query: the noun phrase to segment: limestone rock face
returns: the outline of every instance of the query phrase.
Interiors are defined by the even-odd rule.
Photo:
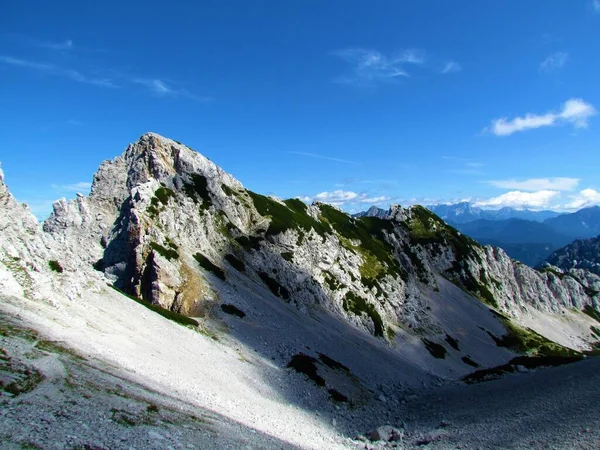
[[[5,268],[9,258],[18,258],[45,276],[53,275],[47,261],[55,259],[62,264],[74,287],[59,289],[70,297],[85,285],[108,281],[124,291],[165,308],[191,315],[200,315],[218,301],[221,294],[231,288],[261,286],[305,313],[319,306],[380,338],[392,340],[394,332],[408,329],[438,332],[444,329],[443,319],[430,313],[429,295],[438,291],[439,280],[446,278],[499,312],[518,320],[534,311],[551,314],[591,306],[598,309],[596,281],[586,274],[577,278],[536,271],[511,259],[500,249],[481,246],[452,228],[425,208],[393,206],[385,216],[351,217],[331,206],[318,203],[308,206],[294,199],[284,201],[247,191],[237,180],[197,152],[177,142],[148,132],[112,161],[103,162],[94,177],[90,196],[55,202],[53,214],[40,226],[25,206],[18,205],[7,190],[0,175],[0,248]],[[23,287],[23,283],[7,275],[16,271],[5,270],[1,286]]]

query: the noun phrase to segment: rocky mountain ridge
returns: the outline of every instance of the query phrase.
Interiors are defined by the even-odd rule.
[[[579,269],[587,271],[600,276],[600,236],[588,239],[576,240],[572,243],[554,252],[546,259],[545,263],[557,267],[566,272],[568,272],[573,269]]]
[[[56,202],[50,219],[39,225],[26,206],[16,203],[0,174],[0,308],[3,312],[100,361],[146,387],[184,399],[192,398],[196,406],[216,412],[259,431],[311,448],[347,448],[346,441],[329,444],[340,437],[323,425],[321,418],[307,417],[301,411],[317,411],[351,436],[387,422],[392,411],[400,410],[422,390],[449,386],[490,373],[523,370],[522,364],[538,364],[546,358],[579,359],[597,343],[599,277],[582,269],[565,274],[551,266],[539,272],[509,258],[501,249],[478,245],[423,207],[392,206],[386,217],[353,218],[336,208],[322,203],[307,205],[296,199],[283,200],[254,193],[199,153],[174,141],[149,132],[128,147],[122,156],[103,163],[95,175],[90,196]],[[299,436],[288,426],[298,421],[313,434]]]
[[[388,220],[375,217],[351,218],[334,207],[318,203],[308,206],[293,198],[285,201],[251,192],[205,157],[181,144],[149,132],[127,148],[122,156],[103,163],[95,176],[90,196],[55,203],[53,215],[43,224],[42,240],[66,247],[69,256],[58,261],[69,270],[81,265],[93,265],[123,291],[170,310],[193,316],[202,315],[218,298],[222,285],[242,276],[270,289],[273,294],[304,312],[319,305],[377,336],[391,340],[404,329],[441,330],[444,324],[428,315],[422,300],[423,292],[435,291],[441,275],[498,311],[517,320],[531,310],[547,313],[597,306],[597,299],[589,295],[585,286],[573,279],[559,279],[551,273],[540,273],[509,259],[502,250],[481,246],[463,236],[424,208],[392,206]],[[30,216],[22,223],[31,230],[37,226]],[[585,347],[585,338],[577,343]]]

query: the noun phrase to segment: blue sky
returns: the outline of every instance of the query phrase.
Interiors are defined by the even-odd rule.
[[[19,201],[27,202],[40,219],[50,214],[52,200],[86,191],[99,164],[118,155],[144,132],[153,131],[182,142],[206,155],[257,193],[330,201],[349,211],[364,210],[373,203],[380,205],[442,202],[467,199],[486,207],[510,206],[569,210],[600,203],[600,183],[596,174],[600,163],[600,89],[600,0],[478,1],[383,1],[327,0],[160,2],[5,1],[0,19],[0,112],[2,116],[0,159],[9,186]]]

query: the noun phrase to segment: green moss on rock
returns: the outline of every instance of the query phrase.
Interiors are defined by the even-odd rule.
[[[225,260],[233,267],[240,272],[245,272],[245,264],[235,256],[231,254],[227,254],[226,256],[225,254]]]
[[[313,229],[322,237],[331,231],[329,226],[314,219],[308,214],[306,205],[298,199],[288,199],[282,204],[277,201],[265,196],[249,191],[247,191],[251,198],[256,209],[260,215],[271,219],[266,235],[273,236],[285,232],[289,229],[308,232]]]
[[[360,296],[348,291],[345,296],[343,302],[343,306],[344,310],[359,316],[366,313],[372,320],[374,327],[374,336],[383,337],[383,320],[373,305],[367,302],[367,300]]]
[[[178,253],[175,249],[171,248],[166,248],[155,242],[151,242],[150,247],[162,256],[169,260],[177,259],[179,258],[179,254]]]
[[[184,192],[190,197],[197,201],[201,200],[203,204],[202,209],[207,209],[213,204],[210,192],[208,188],[208,182],[205,176],[196,173],[190,175],[191,181],[184,184]]]
[[[225,272],[219,267],[210,261],[206,256],[201,253],[195,253],[194,257],[201,267],[210,272],[211,272],[224,281],[226,279]]]
[[[290,293],[288,289],[280,284],[278,281],[271,277],[265,272],[259,272],[258,274],[261,279],[269,288],[273,294],[289,302],[290,298]]]
[[[49,262],[48,260],[48,264],[50,268],[50,269],[58,273],[62,273],[64,269],[63,268],[59,262],[55,260],[50,260]]]

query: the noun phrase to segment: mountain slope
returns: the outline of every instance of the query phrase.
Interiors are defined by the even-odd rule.
[[[477,220],[469,223],[457,224],[457,228],[462,232],[475,239],[483,245],[492,245],[500,247],[511,257],[533,267],[543,260],[554,250],[572,242],[574,238],[556,231],[544,223],[518,219],[510,219],[508,220]]]
[[[546,260],[546,262],[563,270],[568,271],[572,269],[582,269],[600,275],[600,237],[590,238],[591,239],[578,240],[552,253]]]
[[[439,321],[430,317],[420,299],[427,290],[435,289],[440,275],[448,278],[476,296],[497,306],[503,312],[517,318],[529,305],[544,311],[556,311],[559,307],[576,308],[592,303],[581,286],[570,284],[553,286],[558,281],[523,267],[523,280],[511,282],[519,270],[503,253],[481,247],[458,233],[422,207],[392,208],[389,221],[372,217],[353,219],[333,207],[323,204],[305,205],[297,200],[282,201],[246,191],[241,184],[204,157],[182,145],[154,134],[147,134],[128,148],[122,157],[103,164],[95,177],[90,198],[59,205],[43,227],[52,236],[91,236],[96,245],[87,247],[87,259],[114,281],[119,288],[155,304],[189,315],[198,315],[211,306],[220,291],[214,287],[228,283],[232,273],[266,288],[286,302],[305,312],[318,305],[379,337],[388,337],[407,326],[434,330],[440,327]],[[530,284],[540,287],[541,293],[532,294]],[[87,212],[92,210],[100,211],[93,216]]]
[[[230,418],[291,443],[321,448],[337,435],[304,412],[317,411],[325,417],[334,418],[351,434],[354,424],[383,424],[391,407],[379,397],[400,399],[408,392],[459,378],[478,368],[500,366],[522,353],[546,355],[573,353],[561,346],[588,350],[596,339],[590,328],[595,320],[576,311],[598,307],[597,295],[575,278],[539,272],[511,260],[502,250],[480,246],[422,207],[391,207],[388,220],[374,217],[353,218],[329,205],[318,203],[308,206],[297,200],[282,200],[253,193],[202,155],[172,140],[148,132],[127,148],[122,156],[102,164],[95,176],[90,196],[55,203],[53,215],[39,227],[27,209],[16,203],[0,179],[0,306],[5,314],[16,316],[58,340],[70,342],[79,351],[173,396],[192,399],[195,405],[218,411]],[[294,435],[286,423],[303,422],[313,437]],[[107,282],[137,299],[137,303],[107,286]],[[342,418],[336,406],[347,412]]]
[[[558,232],[574,236],[577,238],[588,238],[596,236],[600,234],[600,205],[582,209],[576,212],[545,220],[544,224],[548,225]]]

